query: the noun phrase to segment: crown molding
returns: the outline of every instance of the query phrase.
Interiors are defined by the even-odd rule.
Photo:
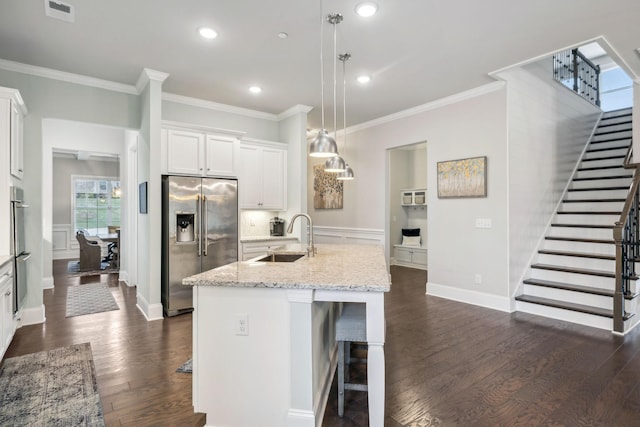
[[[134,95],[139,94],[134,86],[110,81],[52,69],[0,59],[0,69],[56,80],[92,87],[113,91]]]
[[[273,121],[279,121],[278,117],[274,114],[238,107],[190,97],[164,92],[162,96],[162,100],[208,109],[223,112],[237,114],[249,117]]]
[[[385,116],[353,126],[347,128],[347,133],[351,133],[373,127],[404,118],[409,117],[428,111],[440,108],[492,92],[502,88],[506,85],[503,81],[497,81],[443,98],[418,106]]]
[[[282,120],[297,114],[306,114],[310,112],[313,108],[313,107],[301,104],[298,104],[280,113],[276,116],[278,120]]]
[[[0,87],[0,98],[10,99],[14,101],[18,106],[21,110],[25,116],[28,112],[26,106],[22,97],[19,90],[11,88]]]
[[[162,83],[169,77],[169,74],[162,72],[146,68],[144,68],[141,73],[136,83],[136,89],[138,94],[142,93],[144,89],[150,81],[156,81]]]

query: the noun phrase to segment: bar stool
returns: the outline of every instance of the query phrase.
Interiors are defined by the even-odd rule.
[[[350,346],[351,342],[366,342],[366,305],[363,303],[344,303],[342,313],[336,323],[336,340],[338,344],[338,414],[341,418],[344,412],[344,390],[368,391],[368,386],[365,384],[345,383],[345,375],[348,382],[349,379],[349,364],[353,361],[357,360],[350,357]],[[358,359],[357,361],[365,362],[367,361]]]

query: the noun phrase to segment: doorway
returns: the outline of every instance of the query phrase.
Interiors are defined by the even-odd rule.
[[[389,205],[388,242],[390,250],[390,264],[427,270],[428,256],[427,238],[428,234],[427,208],[427,141],[393,148],[388,150],[389,179],[388,185],[389,193]]]

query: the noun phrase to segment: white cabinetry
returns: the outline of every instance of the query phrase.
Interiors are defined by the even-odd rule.
[[[401,206],[425,206],[427,203],[426,193],[427,189],[411,189],[409,190],[403,190],[401,193]]]
[[[240,145],[239,166],[238,174],[239,180],[239,203],[241,209],[286,210],[286,198],[287,188],[286,183],[287,151],[282,144],[269,144],[247,143],[243,141]]]
[[[238,151],[239,139],[236,137],[240,134],[220,134],[197,129],[193,130],[181,128],[164,128],[162,132],[162,149],[164,157],[162,161],[162,173],[180,175],[222,177],[237,177]]]
[[[13,317],[13,263],[11,261],[4,264],[4,266],[0,267],[0,359],[2,358],[12,339],[15,331],[16,324]]]
[[[401,245],[394,245],[394,252],[395,264],[414,268],[427,269],[427,248],[405,246]]]
[[[12,99],[10,116],[11,121],[10,140],[11,159],[10,164],[11,164],[10,169],[12,175],[19,179],[23,179],[24,162],[23,139],[23,108],[19,103]]]

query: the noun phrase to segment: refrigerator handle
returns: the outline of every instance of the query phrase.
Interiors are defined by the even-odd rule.
[[[202,229],[201,234],[203,241],[203,252],[204,256],[208,256],[208,214],[207,199],[205,195],[203,195],[202,198],[203,212],[204,210],[203,217],[203,225]]]
[[[201,236],[202,230],[200,226],[200,230],[196,233],[197,237],[197,254],[199,258],[201,255]],[[201,203],[200,196],[199,193],[196,197],[197,203],[196,215],[201,215],[202,210],[201,207]],[[198,222],[196,219],[196,224],[200,225],[202,224],[198,224]]]

